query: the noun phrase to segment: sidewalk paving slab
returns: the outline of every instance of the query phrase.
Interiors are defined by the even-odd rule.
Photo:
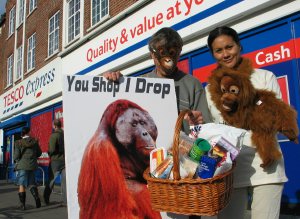
[[[8,218],[17,219],[67,219],[67,208],[62,205],[62,195],[58,192],[53,192],[50,197],[50,205],[45,205],[42,198],[42,204],[41,208],[36,208],[34,199],[31,194],[27,188],[26,195],[26,210],[24,211],[19,209],[18,186],[12,183],[5,180],[0,180],[0,219]],[[43,191],[43,187],[38,187],[41,198],[42,196],[41,192]],[[54,191],[59,191],[59,187],[55,186]]]

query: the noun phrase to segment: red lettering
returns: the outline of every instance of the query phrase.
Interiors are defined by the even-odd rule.
[[[181,13],[180,7],[181,3],[177,1],[175,5],[176,13],[178,15],[182,14]]]
[[[203,2],[203,0],[195,0],[195,4],[198,5],[202,4]]]
[[[156,23],[159,25],[163,23],[163,14],[161,13],[159,13],[156,18]]]
[[[21,87],[17,88],[16,89],[12,91],[4,97],[4,107],[7,107],[15,103],[16,103],[24,97],[24,86],[22,85]]]

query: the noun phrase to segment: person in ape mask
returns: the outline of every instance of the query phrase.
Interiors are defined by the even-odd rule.
[[[148,42],[148,46],[151,58],[153,59],[155,66],[153,71],[142,76],[144,77],[157,78],[166,78],[173,79],[175,83],[177,102],[177,106],[178,112],[188,109],[193,112],[184,118],[188,121],[183,123],[183,130],[185,133],[189,133],[189,124],[192,125],[210,122],[212,121],[208,110],[208,106],[205,91],[200,81],[191,75],[185,73],[178,69],[177,65],[183,46],[183,41],[178,32],[173,29],[168,27],[164,27],[154,33]],[[122,75],[120,71],[113,72],[107,72],[102,75],[107,79],[117,82]]]
[[[156,68],[156,74],[161,77],[171,78],[178,72],[177,63],[183,46],[183,42],[180,36],[177,32],[170,28],[163,28],[153,35],[153,36],[150,40],[148,45],[151,57],[154,61]]]

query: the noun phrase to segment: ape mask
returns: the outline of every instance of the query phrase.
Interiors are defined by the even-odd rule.
[[[150,52],[155,56],[151,56],[155,61],[156,66],[162,70],[167,76],[172,74],[177,71],[177,63],[182,49],[183,43],[181,38],[179,34],[174,30],[170,28],[163,28],[160,30],[155,34],[154,34],[149,42],[149,48]]]

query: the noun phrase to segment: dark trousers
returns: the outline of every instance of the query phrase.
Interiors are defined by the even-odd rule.
[[[62,191],[63,203],[66,204],[67,204],[67,199],[66,184],[66,170],[64,167],[61,173],[61,183]]]
[[[61,171],[65,172],[61,176],[61,183],[63,195],[64,202],[66,201],[64,197],[65,197],[66,193],[66,182],[65,171],[62,170],[64,170],[65,166],[65,162],[60,160],[52,160],[49,166],[48,172],[49,176],[49,180],[46,183],[45,187],[44,198],[47,197],[46,199],[47,199],[49,198],[54,186],[56,178],[63,172]],[[44,201],[48,202],[46,200]]]

